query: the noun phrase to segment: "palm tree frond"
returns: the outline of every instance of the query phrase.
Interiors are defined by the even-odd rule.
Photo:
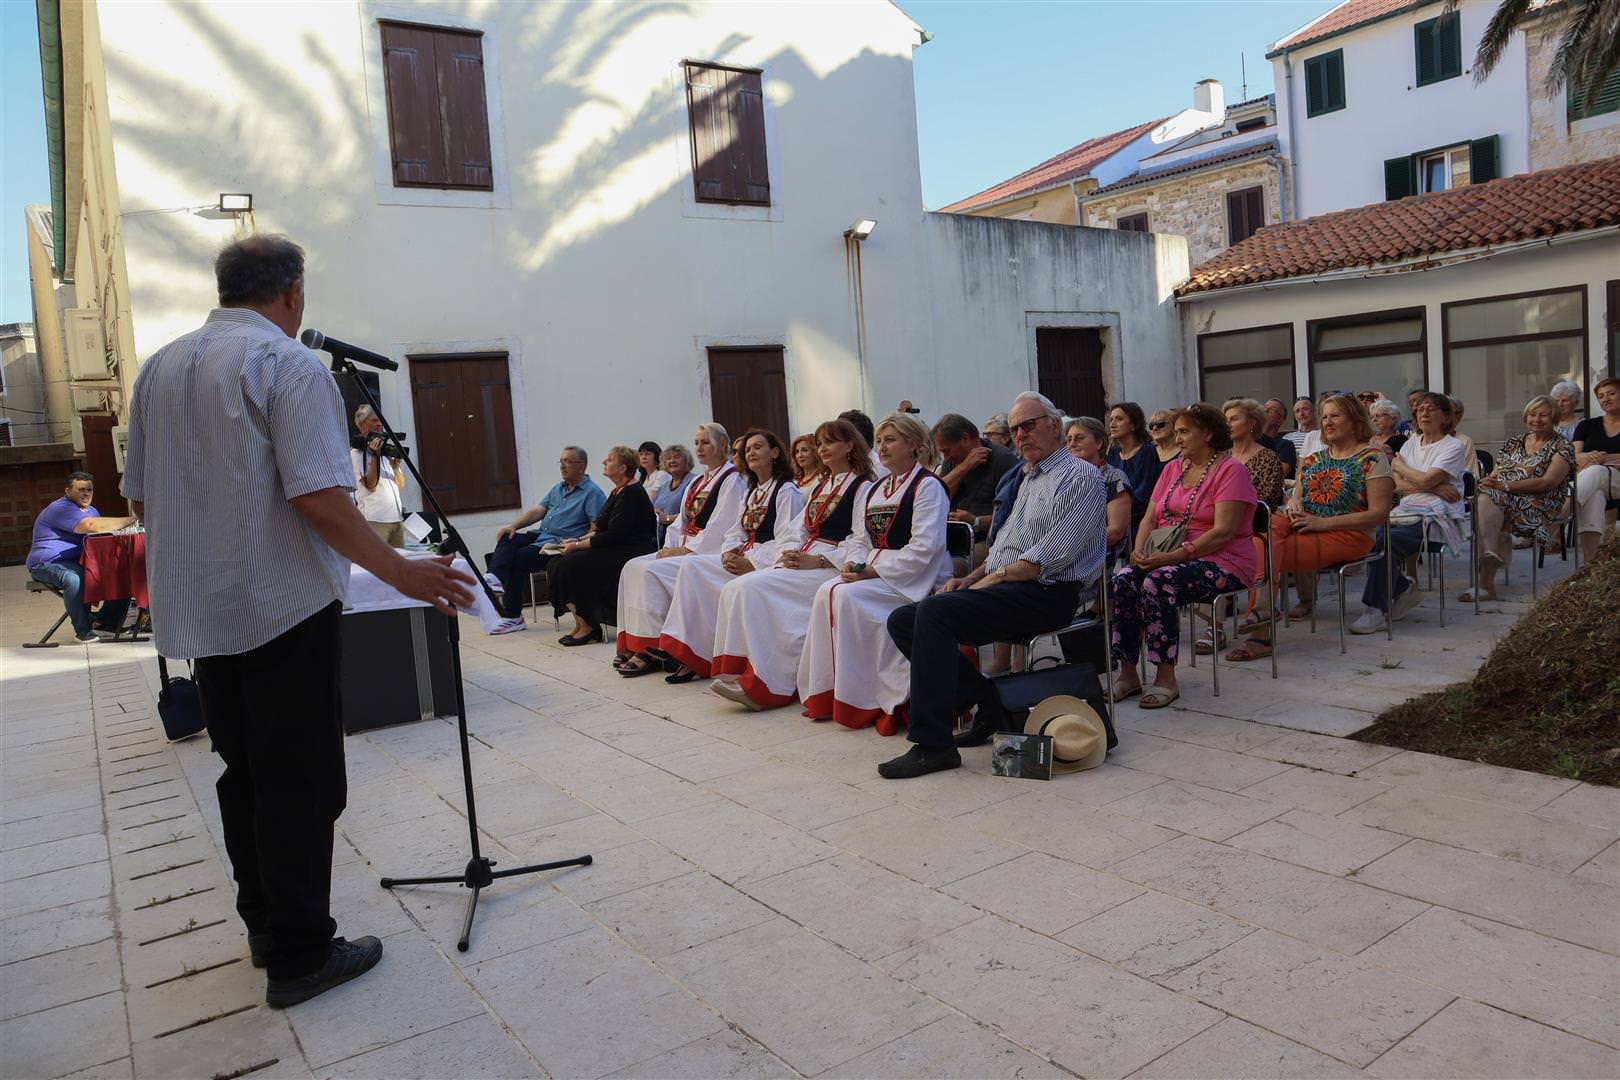
[[[1493,15],[1481,37],[1473,63],[1473,73],[1476,84],[1483,82],[1500,61],[1503,54],[1518,32],[1520,25],[1532,11],[1535,0],[1503,0]],[[1456,8],[1456,0],[1448,0],[1445,8],[1448,12]],[[1566,0],[1571,4],[1580,3],[1584,0]]]

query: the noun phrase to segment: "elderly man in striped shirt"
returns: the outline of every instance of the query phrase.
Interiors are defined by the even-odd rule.
[[[472,606],[471,578],[450,568],[450,558],[406,559],[380,539],[357,510],[341,396],[331,375],[315,355],[295,340],[304,310],[304,252],[284,236],[255,235],[226,246],[214,264],[220,304],[199,328],[157,351],[140,367],[129,412],[129,441],[122,490],[151,533],[148,573],[157,649],[166,657],[194,659],[204,718],[225,768],[216,785],[226,846],[238,887],[237,904],[255,966],[268,968],[267,1003],[277,1008],[303,1001],[369,970],[382,956],[377,938],[340,939],[329,911],[333,827],[347,800],[339,692],[339,618],[352,559],[401,592],[454,617],[456,607]]]
[[[1066,626],[1103,572],[1106,539],[1105,488],[1098,469],[1066,452],[1060,411],[1043,395],[1027,391],[1016,398],[1007,419],[1015,448],[1023,460],[1024,479],[1009,517],[997,535],[984,564],[965,577],[948,580],[937,594],[895,610],[888,620],[889,634],[912,663],[908,753],[879,765],[879,775],[889,779],[909,778],[960,766],[957,739],[953,736],[954,717],[977,703],[981,707],[973,729],[962,738],[960,746],[986,742],[999,723],[1001,708],[992,682],[979,674],[960,652],[960,646],[1019,640]]]

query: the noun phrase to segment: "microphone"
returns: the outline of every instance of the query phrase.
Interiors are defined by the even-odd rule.
[[[301,343],[312,350],[327,352],[336,359],[347,359],[367,366],[390,371],[398,370],[399,366],[397,362],[382,355],[325,335],[319,330],[311,328],[303,331],[299,339]]]

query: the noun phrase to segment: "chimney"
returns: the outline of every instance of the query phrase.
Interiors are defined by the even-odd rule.
[[[1225,108],[1224,89],[1218,80],[1211,78],[1199,81],[1194,88],[1194,109],[1214,116],[1217,122],[1223,121],[1225,116]]]

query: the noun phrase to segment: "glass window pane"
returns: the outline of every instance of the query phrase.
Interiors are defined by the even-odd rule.
[[[1464,305],[1448,308],[1446,315],[1449,339],[1453,341],[1477,340],[1565,330],[1580,330],[1582,323],[1581,294],[1577,289],[1553,294]]]
[[[1292,329],[1289,325],[1243,332],[1199,336],[1199,352],[1201,363],[1205,368],[1241,364],[1250,364],[1276,360],[1286,360],[1292,358]]]
[[[1423,353],[1415,352],[1352,359],[1318,360],[1312,363],[1313,390],[1318,398],[1335,390],[1355,394],[1365,391],[1379,391],[1398,405],[1406,416],[1406,396],[1412,390],[1425,386]]]
[[[1522,410],[1529,398],[1545,393],[1559,379],[1576,379],[1583,365],[1580,337],[1450,349],[1450,383],[1453,395],[1463,401],[1466,409],[1462,427],[1480,447],[1494,452],[1507,437],[1523,431]]]
[[[1316,352],[1344,349],[1369,347],[1390,344],[1416,344],[1422,337],[1422,316],[1389,320],[1316,327]]]
[[[1204,370],[1202,380],[1203,400],[1218,406],[1227,399],[1249,397],[1261,402],[1273,397],[1289,403],[1294,397],[1294,380],[1292,367],[1287,365],[1276,365],[1264,367],[1232,370],[1226,369]]]
[[[1423,172],[1423,192],[1436,192],[1444,190],[1447,186],[1445,177],[1446,169],[1445,158],[1442,154],[1422,160],[1421,164]]]

